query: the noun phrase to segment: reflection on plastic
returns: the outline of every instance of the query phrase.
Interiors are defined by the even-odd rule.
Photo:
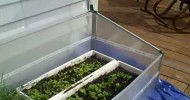
[[[95,45],[96,49],[95,50],[111,57],[116,58],[114,59],[120,60],[126,63],[142,70],[145,70],[146,69],[145,65],[139,62],[139,60],[137,60],[137,59],[133,57],[128,54],[130,52],[126,50],[124,53],[124,49],[122,52],[121,48],[118,48],[112,45],[99,40],[94,41],[96,42],[96,47]]]
[[[169,83],[165,81],[159,79],[158,85],[157,86],[155,90],[151,91],[151,95],[149,97],[148,95],[148,100],[190,100],[190,98],[184,94],[180,90],[173,86]]]

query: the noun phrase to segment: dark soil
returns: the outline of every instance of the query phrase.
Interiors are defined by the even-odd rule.
[[[34,86],[32,88],[23,90],[24,94],[25,93],[33,99],[38,100],[46,100],[56,94],[69,87],[73,84],[75,83],[86,76],[93,72],[107,63],[109,62],[104,60],[103,60],[99,58],[95,55],[88,58],[84,61],[71,67],[68,67],[58,72],[58,74],[52,76],[44,79],[39,82]]]
[[[134,74],[125,70],[121,67],[118,67],[118,68],[111,72],[102,76],[85,86],[73,95],[66,100],[109,100],[111,99],[124,89],[127,86],[138,76]],[[118,75],[120,73],[124,73],[127,77],[128,78],[118,77],[110,83],[109,82],[111,76]],[[101,86],[105,84],[108,83],[107,86]],[[119,84],[118,86],[115,84]]]

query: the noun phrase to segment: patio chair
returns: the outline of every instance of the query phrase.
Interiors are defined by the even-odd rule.
[[[149,10],[148,11],[149,0],[146,0],[145,3],[144,8],[143,9],[139,9],[142,11],[147,13],[151,15],[155,18],[165,26],[168,27],[168,23],[167,25],[162,19],[157,16],[152,12]],[[139,0],[136,1],[139,2]]]
[[[182,19],[180,18],[185,18],[189,17],[190,18],[190,0],[181,0],[180,7],[180,12],[176,14],[172,20],[173,27],[177,30],[183,30],[189,27],[190,27],[190,19],[188,21],[185,26],[182,27],[178,26],[177,20]],[[185,6],[185,7],[182,6],[186,5]]]
[[[158,8],[159,4],[164,0],[157,0],[153,7],[153,10],[156,15],[164,19],[170,19],[174,17],[167,17],[165,16],[172,8],[175,4],[175,2],[176,4],[178,0],[173,0],[169,5],[163,12],[159,13],[158,14],[158,10],[159,6]]]
[[[164,0],[159,0],[154,4],[153,9],[155,14],[160,17],[164,19],[172,19],[172,24],[175,30],[183,30],[189,27],[190,26],[190,22],[189,20],[186,24],[185,22],[186,25],[181,27],[182,26],[178,26],[177,20],[181,20],[179,19],[190,17],[190,0],[180,0],[179,12],[175,15],[173,16],[165,16],[172,8],[178,0],[173,0],[170,4],[163,12],[159,13],[158,12],[158,8],[159,4]]]

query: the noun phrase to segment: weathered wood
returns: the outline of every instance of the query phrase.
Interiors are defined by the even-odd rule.
[[[190,56],[188,56],[175,52],[170,50],[164,49],[165,55],[165,56],[173,59],[180,62],[190,65]]]
[[[176,70],[176,69],[165,66],[162,66],[160,71],[161,73],[162,74],[166,76],[177,80],[187,84],[190,84],[190,74],[182,72],[183,71]]]
[[[149,37],[150,38],[151,38],[161,41],[169,43],[174,44],[178,46],[179,46],[190,49],[190,46],[188,41],[183,41],[176,39],[172,37],[170,37],[164,34],[155,34],[155,33],[151,31],[147,31],[143,29],[140,29],[142,32],[139,33],[138,31],[140,30],[136,30],[135,31],[136,27],[130,26],[127,27],[129,28],[136,33],[138,33]]]
[[[188,64],[186,64],[175,60],[165,56],[163,59],[162,63],[163,65],[171,67],[179,70],[187,73],[190,73],[190,67],[189,69],[190,65]]]
[[[168,77],[161,74],[160,73],[159,78],[166,81]]]
[[[171,56],[169,57],[180,61],[184,63],[190,64],[190,46],[189,42],[183,42],[183,41],[181,42],[178,40],[173,39],[169,38],[166,36],[165,36],[158,34],[147,32],[145,30],[139,29],[137,31],[136,27],[127,27],[126,25],[127,28],[136,34],[143,38],[147,41],[155,45],[160,48],[165,52],[165,56]],[[182,48],[182,50],[177,50],[181,48]],[[182,52],[177,52],[177,51],[181,51]],[[171,40],[172,42],[172,43],[170,42]]]
[[[168,78],[167,81],[178,88],[180,90],[183,92],[185,92],[185,91],[188,86],[188,84],[186,84],[171,78]]]
[[[190,54],[190,52],[188,52],[190,49],[185,48],[183,48],[187,50],[182,52],[185,54],[182,54],[178,52],[177,52],[176,48],[182,48],[179,46],[175,47],[177,46],[174,44],[173,44],[166,42],[159,42],[162,40],[158,40],[151,37],[150,38],[148,34],[146,37],[146,31],[141,29],[139,29],[132,27],[128,27],[127,25],[126,29],[127,28],[136,34],[140,36],[146,40],[147,41],[153,44],[154,45],[155,45],[159,48],[161,48],[164,52],[164,56],[163,65],[169,66],[174,68],[185,72],[190,73],[190,56],[186,55],[189,53]],[[157,36],[154,37],[157,38]],[[154,34],[156,33],[151,33]],[[159,47],[158,45],[159,43]],[[188,53],[186,53],[187,51]],[[142,35],[143,34],[145,35]]]
[[[189,34],[179,34],[181,33],[177,34],[178,33],[174,34],[164,34],[175,39],[179,39],[178,40],[190,42],[190,34],[189,36],[190,32]]]
[[[185,92],[186,95],[190,97],[190,87],[189,85]]]
[[[140,36],[149,42],[164,49],[171,50],[171,51],[179,53],[190,57],[190,52],[189,51],[190,49],[184,47],[174,44],[163,41],[156,39],[146,36],[146,34],[143,34],[143,36],[141,32],[141,34],[138,32],[134,33]]]

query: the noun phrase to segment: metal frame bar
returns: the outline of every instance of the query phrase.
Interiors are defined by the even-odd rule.
[[[92,34],[91,45],[91,49],[94,50],[95,50],[96,46],[96,41],[95,43],[96,37],[96,28],[97,30],[96,23],[96,14],[94,13],[92,13]]]

